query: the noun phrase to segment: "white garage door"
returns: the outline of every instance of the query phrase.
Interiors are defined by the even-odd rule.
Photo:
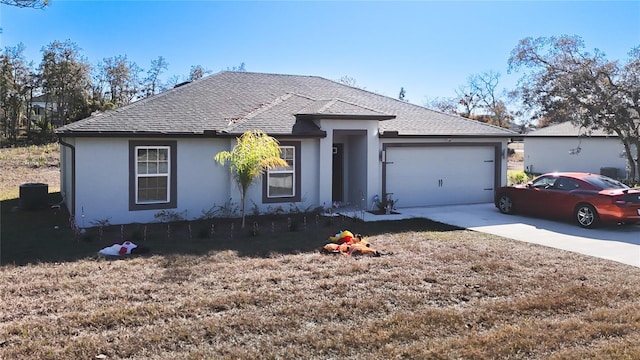
[[[419,146],[417,147],[388,147],[386,151],[386,193],[392,193],[393,198],[398,200],[398,207],[428,206],[433,205],[482,203],[493,202],[495,173],[495,148],[491,146]]]

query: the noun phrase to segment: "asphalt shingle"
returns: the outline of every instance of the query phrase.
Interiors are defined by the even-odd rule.
[[[616,137],[616,134],[608,134],[604,131],[600,129],[590,130],[583,127],[576,126],[569,121],[559,124],[553,125],[535,130],[528,133],[526,137],[576,137],[580,136],[603,137]]]
[[[306,122],[295,117],[300,114],[333,115],[392,115],[396,118],[380,122],[380,131],[397,131],[400,135],[445,136],[449,135],[510,137],[517,134],[509,130],[453,115],[445,114],[395,99],[319,77],[241,72],[221,72],[109,112],[98,114],[58,129],[58,133],[68,136],[78,136],[101,133],[108,134],[202,134],[206,131],[240,134],[247,130],[259,129],[271,134],[321,134],[320,130],[310,121]]]

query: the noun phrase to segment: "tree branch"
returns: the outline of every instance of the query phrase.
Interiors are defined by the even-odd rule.
[[[48,4],[50,0],[0,0],[0,4],[1,4],[23,8],[28,8],[41,9],[45,8]]]

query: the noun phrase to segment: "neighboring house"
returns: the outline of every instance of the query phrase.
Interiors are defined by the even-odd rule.
[[[360,209],[372,209],[374,197],[389,194],[403,207],[492,202],[495,189],[506,182],[506,153],[508,140],[517,134],[509,130],[438,112],[319,77],[236,72],[222,72],[103,114],[99,114],[57,129],[61,145],[61,191],[65,202],[81,227],[88,227],[97,222],[108,220],[113,224],[155,221],[154,215],[163,210],[179,213],[190,219],[197,218],[214,206],[221,206],[231,199],[237,203],[240,197],[227,168],[216,163],[213,158],[216,153],[233,147],[238,136],[249,130],[259,129],[278,139],[290,167],[270,172],[248,190],[247,207],[269,212],[280,206],[287,210],[292,203],[301,209],[318,206],[330,206],[335,200]]]
[[[624,146],[616,135],[606,134],[602,129],[589,132],[586,129],[574,126],[570,121],[529,132],[524,138],[524,163],[525,171],[537,174],[558,171],[568,171],[587,172],[606,175],[616,178],[626,178],[628,161],[624,153]]]
[[[50,116],[56,112],[57,106],[53,98],[45,94],[33,97],[30,102],[33,110],[33,115],[31,120],[36,122],[42,120],[45,116],[45,112],[49,112]]]

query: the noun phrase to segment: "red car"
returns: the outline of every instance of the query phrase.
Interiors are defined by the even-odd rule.
[[[600,223],[631,223],[640,222],[640,189],[630,188],[621,182],[602,175],[586,173],[570,173],[551,173],[542,175],[527,184],[500,188],[495,197],[495,205],[501,212],[506,214],[519,213],[559,219],[573,219],[581,226],[587,228],[595,227]]]

